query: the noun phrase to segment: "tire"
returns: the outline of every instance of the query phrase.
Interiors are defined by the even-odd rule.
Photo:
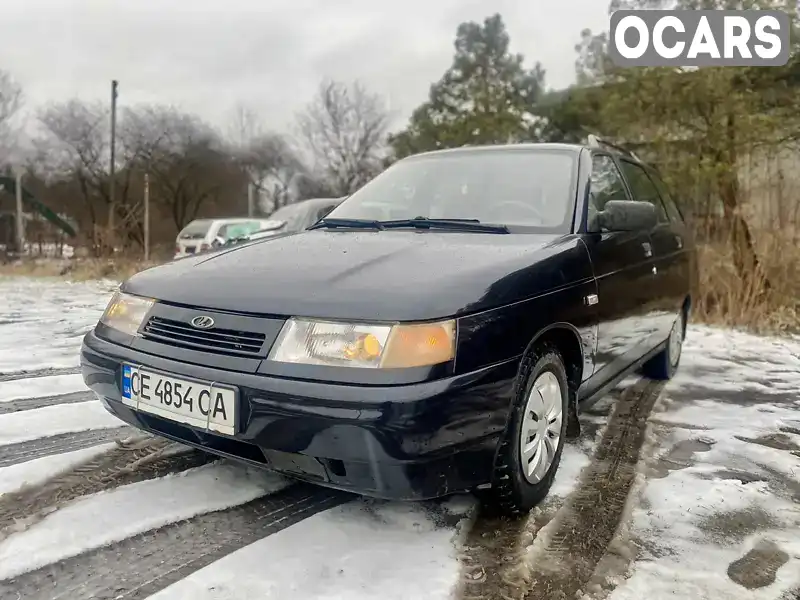
[[[641,371],[644,376],[654,380],[670,380],[675,374],[679,366],[681,357],[683,341],[685,337],[685,325],[684,312],[680,311],[676,318],[664,349],[648,361],[643,365]]]
[[[565,367],[560,353],[553,346],[542,344],[523,360],[518,374],[516,390],[509,420],[497,450],[492,477],[492,486],[485,497],[486,507],[492,512],[514,517],[526,514],[546,497],[551,487],[560,462],[567,429],[569,392]],[[527,476],[523,470],[537,454],[537,449],[547,457],[547,464]],[[532,441],[543,440],[526,456],[522,448],[523,434],[529,440],[528,432],[538,428]],[[542,422],[530,419],[531,414],[548,417],[549,426]]]

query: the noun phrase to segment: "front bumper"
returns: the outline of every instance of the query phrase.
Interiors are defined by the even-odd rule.
[[[459,376],[418,384],[391,386],[345,385],[287,379],[238,372],[181,362],[105,341],[91,332],[84,337],[81,353],[81,366],[84,380],[115,416],[136,427],[220,455],[276,471],[300,479],[376,497],[406,500],[422,500],[470,490],[489,481],[497,443],[506,422],[518,363],[514,360]],[[133,409],[121,402],[120,383],[123,360],[184,377],[237,386],[241,393],[236,436],[219,435]]]

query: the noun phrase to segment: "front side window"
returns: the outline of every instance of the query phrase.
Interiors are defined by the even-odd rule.
[[[641,167],[625,160],[620,160],[621,167],[630,187],[635,200],[640,201],[648,202],[654,205],[659,216],[659,219],[663,224],[669,221],[666,211],[660,197],[658,190],[644,169]]]
[[[329,214],[330,218],[384,220],[388,213],[392,219],[413,219],[417,217],[436,219],[476,219],[482,223],[504,225],[516,231],[570,232],[575,200],[577,154],[569,151],[516,149],[506,150],[476,149],[418,156],[399,161],[358,190]]]
[[[607,155],[594,155],[592,161],[592,170],[590,180],[588,208],[588,231],[600,231],[597,221],[597,213],[603,211],[607,202],[613,200],[630,200],[629,196],[626,190],[624,182],[618,168],[611,157]]]

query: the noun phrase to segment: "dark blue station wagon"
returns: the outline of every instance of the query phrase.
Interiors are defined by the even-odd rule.
[[[81,352],[83,378],[112,414],[142,430],[302,480],[382,498],[423,500],[477,489],[488,502],[510,515],[527,511],[547,494],[559,464],[565,438],[578,434],[580,409],[637,369],[654,378],[670,378],[678,367],[695,277],[694,246],[681,212],[656,171],[626,152],[592,137],[586,145],[532,144],[464,148],[420,154],[398,161],[306,230],[177,261],[143,271],[123,283],[93,331],[85,336]]]

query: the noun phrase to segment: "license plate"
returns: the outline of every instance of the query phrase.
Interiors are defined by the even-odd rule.
[[[137,410],[203,429],[229,435],[235,435],[235,422],[237,403],[237,391],[230,387],[212,383],[186,379],[135,365],[124,364],[122,371],[122,402]]]

